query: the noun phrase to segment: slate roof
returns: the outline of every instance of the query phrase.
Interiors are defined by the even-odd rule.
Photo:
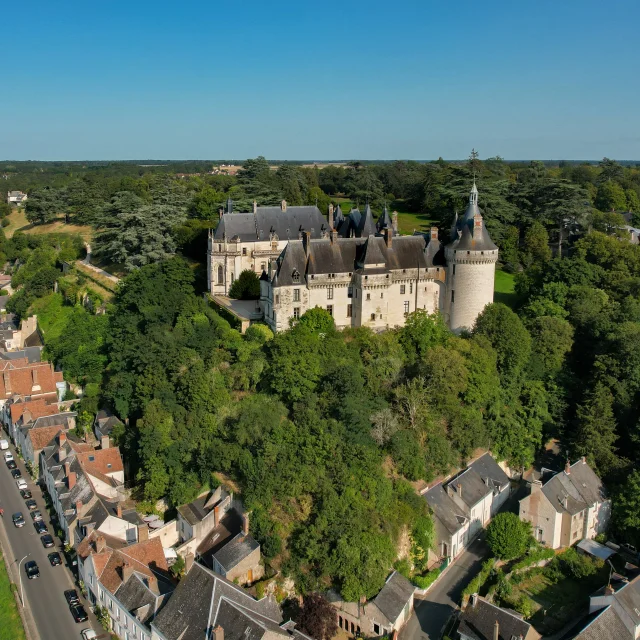
[[[120,585],[114,594],[124,608],[135,615],[140,622],[147,625],[153,618],[165,598],[161,595],[153,592],[142,574],[136,572],[126,582]],[[165,587],[168,583],[159,581],[157,585]]]
[[[312,238],[320,238],[323,231],[327,229],[327,222],[317,206],[288,206],[284,212],[278,205],[268,207],[258,207],[256,213],[225,213],[219,223],[214,234],[215,240],[221,240],[225,237],[230,240],[236,237],[243,242],[268,241],[274,232],[280,240],[298,239],[302,231],[309,231]]]
[[[424,496],[431,509],[442,524],[451,534],[455,534],[468,520],[468,516],[448,494],[442,484],[438,484],[425,493]]]
[[[474,607],[471,600],[460,616],[459,632],[478,640],[493,640],[496,620],[499,626],[499,640],[510,640],[521,637],[525,638],[529,632],[531,625],[525,621],[516,613],[502,608],[488,602],[483,597],[478,597]]]
[[[378,230],[370,205],[368,203],[362,213],[357,209],[352,209],[348,217],[344,217],[338,222],[337,217],[334,217],[334,225],[339,235],[344,238],[354,237],[359,238],[365,238],[371,235],[375,235]]]
[[[633,636],[628,630],[621,619],[612,606],[609,606],[598,613],[596,617],[591,619],[588,623],[574,638],[574,640],[633,640]]]
[[[635,627],[640,626],[640,577],[637,577],[630,582],[614,594],[614,600],[620,605]]]
[[[212,556],[226,571],[230,571],[247,557],[255,550],[260,548],[259,543],[249,534],[239,533],[230,541]]]
[[[489,488],[500,490],[509,486],[510,482],[509,478],[490,453],[486,453],[469,465],[483,480]]]
[[[415,587],[403,576],[395,570],[389,577],[381,590],[373,600],[375,604],[391,623],[395,623],[405,607],[410,602],[411,598],[415,591]]]
[[[204,506],[207,501],[208,495],[204,495],[197,498],[189,504],[182,505],[177,508],[178,511],[191,526],[195,525],[202,521],[206,515],[210,513],[211,509],[205,510]]]
[[[27,346],[19,351],[1,352],[0,350],[0,358],[7,360],[21,359],[26,358],[29,363],[34,363],[41,362],[41,358],[43,347],[41,346]]]
[[[266,597],[258,601],[243,589],[196,562],[190,571],[180,582],[170,599],[151,624],[168,640],[202,640],[205,630],[213,628],[219,624],[225,629],[225,640],[230,633],[234,640],[239,640],[245,633],[255,640],[258,627],[266,628],[283,636],[293,635],[281,627],[282,616],[278,606],[272,598]],[[226,602],[233,608],[222,605]],[[222,616],[218,618],[222,608]]]
[[[458,476],[452,480],[448,482],[448,486],[453,487],[463,502],[471,508],[494,490],[491,487],[487,486],[475,469],[469,467]]]
[[[455,250],[463,250],[484,251],[497,250],[498,248],[493,242],[483,220],[481,229],[474,230],[474,219],[476,215],[482,216],[482,211],[479,207],[477,202],[478,198],[478,191],[474,181],[468,205],[463,216],[459,218],[457,216],[452,228],[451,247]]]

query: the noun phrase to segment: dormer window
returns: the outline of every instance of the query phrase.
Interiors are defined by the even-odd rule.
[[[292,279],[294,283],[299,283],[300,281],[300,275],[298,271],[296,270],[294,270],[292,274]]]

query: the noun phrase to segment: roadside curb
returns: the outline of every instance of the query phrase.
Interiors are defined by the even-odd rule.
[[[22,606],[17,590],[13,593],[27,640],[41,640],[30,608],[28,599],[25,594],[25,606]],[[18,585],[20,576],[16,572],[20,569],[15,566],[15,562],[6,562],[15,556],[14,554],[4,527],[4,520],[0,525],[0,546],[9,578],[13,584]]]

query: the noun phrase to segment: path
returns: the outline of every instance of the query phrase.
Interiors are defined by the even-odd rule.
[[[90,244],[85,242],[85,246],[87,254],[85,258],[81,262],[92,270],[113,282],[117,284],[121,279],[117,277],[90,263],[91,257],[91,248]]]

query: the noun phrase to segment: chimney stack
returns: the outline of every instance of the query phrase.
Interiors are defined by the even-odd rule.
[[[329,204],[328,213],[328,218],[329,228],[331,231],[334,227],[334,208],[332,203]]]
[[[11,388],[11,382],[10,375],[8,371],[5,371],[3,375],[4,380],[4,384],[6,393],[10,393],[12,389]]]
[[[213,633],[213,640],[224,640],[224,632],[223,628],[219,625],[214,628]]]
[[[615,591],[611,586],[609,583],[605,588],[604,593],[605,596],[610,596],[614,594],[616,592]]]
[[[388,228],[389,227],[385,227],[383,230],[383,234],[385,243],[387,247],[387,248],[391,248],[392,244],[393,230]]]
[[[303,244],[305,252],[305,254],[308,258],[310,251],[310,245],[311,233],[308,231],[304,231],[303,234]]]
[[[250,522],[248,513],[244,512],[242,515],[242,529],[243,535],[248,535],[249,533],[249,528]]]
[[[394,234],[398,234],[398,213],[397,211],[393,211],[392,216],[392,224],[394,232]]]
[[[70,464],[72,464],[68,461],[64,463],[65,474],[65,478],[66,476],[68,478],[70,474]]]
[[[336,229],[334,228],[333,227],[330,231],[330,240],[331,244],[333,244],[337,242],[338,237],[338,233]]]
[[[122,567],[122,583],[126,583],[133,574],[133,568],[131,564],[127,562],[125,562],[125,563]]]
[[[159,594],[158,582],[156,575],[152,575],[147,577],[147,584],[149,589],[153,592],[157,594]]]
[[[67,482],[68,490],[71,491],[75,485],[76,483],[76,473],[71,471],[70,471],[66,474],[67,476]]]
[[[478,599],[478,593],[474,593],[471,597],[471,601],[472,607],[475,607],[477,605]]]
[[[496,620],[494,625],[493,640],[499,640],[499,622]]]
[[[95,545],[96,545],[96,551],[97,553],[101,553],[105,550],[106,546],[106,542],[105,538],[101,535],[97,537]]]
[[[222,218],[224,214],[224,209],[223,207],[219,207],[218,211],[219,217],[219,219],[223,219]]]
[[[143,542],[149,540],[149,529],[147,523],[143,524],[138,524],[137,527],[138,538],[138,542]]]
[[[195,559],[194,554],[191,552],[189,550],[185,556],[185,574],[188,574],[192,567],[194,563]]]
[[[108,435],[103,435],[100,441],[101,445],[101,449],[108,449],[110,446],[110,439]]]
[[[586,458],[585,456],[581,456],[581,460],[582,464],[586,464]]]
[[[473,237],[476,238],[476,234],[480,234],[482,231],[483,221],[482,216],[478,213],[477,212],[474,216],[474,224]]]
[[[257,214],[257,202],[255,199],[253,202],[253,213],[256,214]]]
[[[571,467],[570,461],[568,460],[567,459],[565,466],[565,473],[566,475],[570,475]]]
[[[61,446],[67,441],[66,434],[64,431],[61,431],[58,435],[58,442],[59,446]]]
[[[120,502],[119,501],[116,507],[116,514],[119,519],[122,519],[122,506]]]
[[[81,500],[77,500],[75,504],[76,514],[78,516],[79,516],[82,510],[82,508],[83,504]]]
[[[283,199],[281,202],[281,210],[284,212],[286,212],[287,208],[287,204],[286,200]]]
[[[431,227],[430,232],[430,236],[431,240],[433,240],[437,241],[438,239],[438,227]]]

